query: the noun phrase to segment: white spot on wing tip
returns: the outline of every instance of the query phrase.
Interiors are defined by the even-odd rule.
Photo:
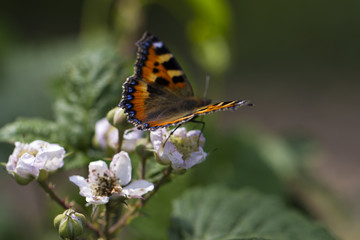
[[[160,41],[159,42],[155,42],[153,43],[154,47],[159,48],[163,47],[163,43]]]

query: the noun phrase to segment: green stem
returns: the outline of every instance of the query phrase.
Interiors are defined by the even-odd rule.
[[[121,150],[122,145],[123,141],[123,137],[125,130],[125,128],[118,128],[118,146],[116,150],[116,153],[119,153]]]
[[[108,202],[105,206],[106,210],[105,208],[105,227],[104,232],[105,238],[106,240],[110,240],[110,234],[109,230],[110,224],[110,206]]]
[[[141,167],[140,178],[141,179],[145,179],[146,171],[146,162],[147,158],[146,157],[142,157]]]
[[[134,217],[140,210],[144,205],[159,189],[168,179],[172,171],[172,167],[170,166],[165,170],[164,170],[162,178],[155,184],[154,189],[153,191],[149,193],[146,197],[139,202],[132,208],[121,217],[114,225],[109,228],[109,233],[112,234],[117,231],[122,227],[127,224],[129,219]]]
[[[67,209],[72,208],[73,206],[72,204],[68,204],[64,199],[62,199],[56,194],[54,190],[54,186],[51,183],[47,184],[46,181],[38,181],[38,183],[50,197],[50,198],[66,210]],[[92,231],[94,232],[94,234],[98,237],[100,237],[100,233],[96,227],[89,222],[87,221],[86,223],[88,228]]]
[[[50,197],[53,200],[65,209],[68,209],[72,207],[72,205],[71,204],[67,204],[65,200],[61,199],[53,190],[54,188],[52,184],[47,184],[46,181],[38,181],[39,184]]]

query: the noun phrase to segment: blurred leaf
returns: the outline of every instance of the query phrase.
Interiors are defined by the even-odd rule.
[[[86,149],[90,147],[96,121],[105,116],[108,111],[117,105],[121,98],[122,88],[122,84],[128,74],[128,70],[125,70],[124,63],[118,56],[118,52],[111,48],[105,49],[101,48],[84,54],[69,67],[69,69],[59,82],[57,88],[60,89],[60,94],[55,103],[55,114],[56,122],[66,131],[60,134],[64,134],[68,143],[78,149]]]
[[[298,213],[290,210],[285,207],[283,203],[276,198],[264,195],[252,190],[231,191],[217,185],[216,187],[198,188],[188,191],[174,202],[170,233],[171,239],[239,239],[248,240],[252,239],[281,240],[326,240],[335,239],[331,234],[322,227],[317,224],[310,221]]]
[[[194,18],[188,23],[188,32],[192,41],[195,45],[193,49],[193,56],[203,67],[216,73],[222,73],[228,66],[230,59],[230,53],[226,39],[229,28],[231,12],[226,1],[216,0],[212,1],[200,0],[192,0],[187,2],[194,12]]]
[[[7,124],[0,129],[0,141],[12,143],[16,141],[22,141],[29,142],[35,140],[40,139],[51,142],[58,142],[58,138],[56,134],[58,130],[57,125],[53,122],[46,120],[40,119],[36,119],[19,118],[14,122]]]

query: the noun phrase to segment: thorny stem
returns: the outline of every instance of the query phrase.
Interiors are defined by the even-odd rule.
[[[132,208],[121,217],[114,225],[110,227],[109,232],[111,234],[115,232],[120,228],[126,224],[130,218],[137,214],[147,201],[157,192],[161,185],[163,185],[168,179],[172,171],[172,167],[170,166],[165,170],[164,170],[162,178],[155,184],[154,189],[153,191],[149,193],[146,197],[139,202]]]
[[[54,186],[51,183],[47,184],[46,181],[38,181],[39,184],[50,197],[53,200],[58,204],[65,209],[68,209],[73,207],[73,205],[71,204],[67,204],[65,200],[60,198],[55,192],[54,190]],[[99,237],[100,237],[100,233],[97,228],[89,222],[87,221],[86,223],[88,228],[92,231],[93,231],[96,236]]]

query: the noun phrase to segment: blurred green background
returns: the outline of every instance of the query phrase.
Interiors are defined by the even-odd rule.
[[[360,239],[360,192],[359,129],[360,115],[359,109],[360,71],[360,1],[351,0],[342,2],[321,0],[313,1],[222,0],[152,1],[127,0],[47,1],[42,0],[17,2],[4,0],[0,9],[0,127],[20,116],[53,119],[52,103],[56,96],[55,82],[64,72],[71,61],[82,52],[95,50],[105,45],[115,46],[121,58],[127,61],[128,66],[127,72],[131,73],[136,51],[134,44],[146,29],[159,36],[173,52],[187,74],[198,96],[203,96],[206,72],[211,76],[208,97],[216,101],[238,99],[249,99],[256,105],[252,108],[209,115],[204,118],[207,124],[204,133],[207,140],[206,149],[211,154],[206,162],[162,189],[147,207],[149,218],[134,221],[124,234],[139,239],[162,239],[167,237],[168,216],[171,209],[171,200],[189,187],[219,183],[235,189],[252,187],[265,193],[281,197],[291,206],[325,225],[337,236],[344,240]],[[1,169],[0,182],[1,190],[0,239],[57,239],[51,219],[60,211],[34,183],[25,187],[17,185],[13,179]],[[53,178],[63,196],[67,195],[67,177],[70,173]],[[0,144],[1,162],[6,162],[13,148],[10,144]],[[155,212],[157,204],[163,208]],[[122,97],[119,91],[118,100]]]

